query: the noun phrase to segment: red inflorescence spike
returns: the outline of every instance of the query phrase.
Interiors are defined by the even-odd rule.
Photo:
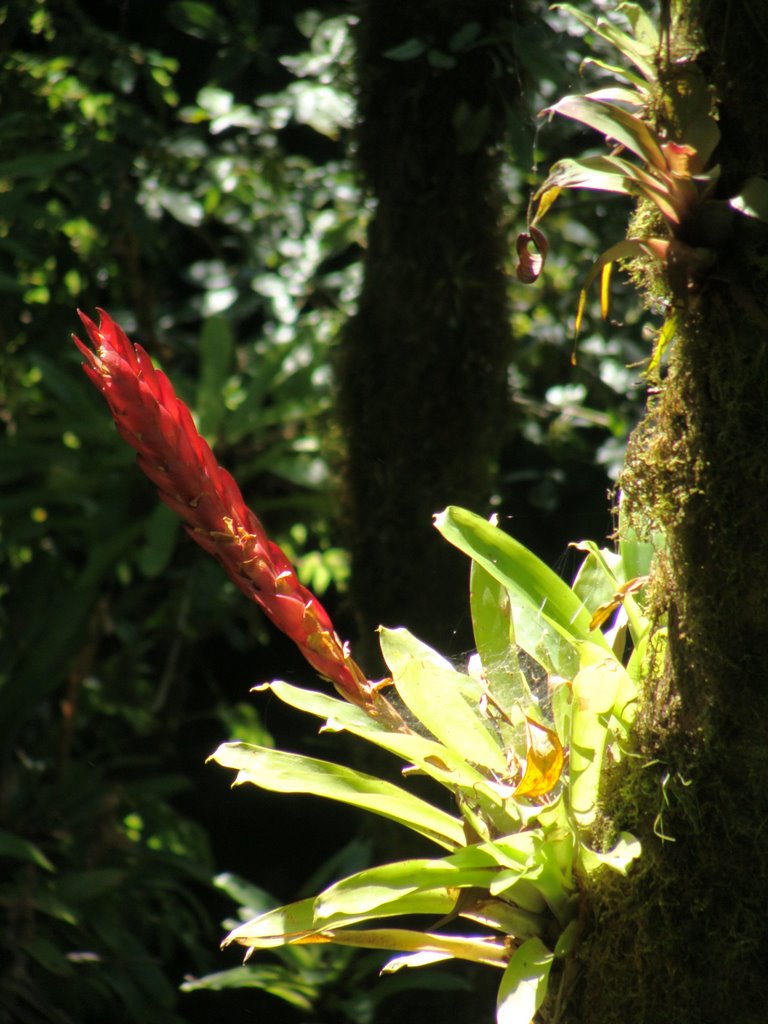
[[[307,661],[348,700],[375,715],[389,706],[351,657],[337,635],[325,609],[300,581],[282,550],[269,540],[261,523],[245,503],[239,487],[229,473],[219,466],[208,444],[197,431],[191,415],[162,371],[156,370],[144,350],[132,344],[119,326],[101,309],[99,326],[83,313],[79,314],[94,349],[73,338],[86,360],[82,368],[107,401],[120,435],[138,452],[138,465],[157,487],[162,500],[183,519],[190,536],[208,552],[215,556],[238,587],[262,608],[267,616],[296,643]]]

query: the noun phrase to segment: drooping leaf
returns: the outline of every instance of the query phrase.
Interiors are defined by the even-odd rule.
[[[289,1003],[305,1013],[312,1013],[319,994],[319,988],[301,977],[297,972],[279,964],[260,964],[242,965],[202,977],[187,980],[180,987],[183,992],[205,991],[221,991],[237,988],[257,988]]]
[[[605,266],[619,260],[644,255],[660,260],[665,260],[671,244],[669,240],[652,238],[645,239],[633,238],[617,243],[602,253],[592,266],[587,276],[583,287],[580,293],[574,327],[574,332],[577,336],[580,330],[586,303],[586,299],[589,288],[597,276],[602,273]]]
[[[535,226],[531,225],[527,231],[519,234],[516,241],[516,248],[518,259],[516,267],[516,277],[524,284],[534,283],[540,275],[545,262],[548,250],[548,243],[543,233]]]
[[[641,195],[653,202],[671,224],[678,224],[686,211],[697,199],[697,194],[690,182],[680,180],[658,171],[652,174],[628,160],[615,154],[573,159],[568,158],[557,162],[552,168],[544,184],[537,195],[545,195],[553,188],[582,188],[628,195]],[[544,213],[537,213],[537,219],[541,219]]]
[[[577,121],[600,132],[605,138],[623,146],[660,171],[667,171],[667,162],[657,139],[649,127],[638,117],[611,103],[591,100],[585,96],[567,95],[541,113],[551,115],[558,114]]]
[[[441,845],[450,849],[465,844],[464,830],[460,821],[425,801],[392,784],[342,766],[292,753],[240,743],[225,743],[210,758],[224,767],[238,770],[234,785],[249,783],[272,792],[305,793],[337,800],[395,820]]]

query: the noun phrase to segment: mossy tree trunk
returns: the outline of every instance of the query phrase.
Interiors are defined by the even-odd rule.
[[[665,529],[668,547],[653,583],[655,605],[668,616],[669,644],[663,664],[651,664],[639,719],[638,752],[615,778],[607,803],[616,825],[642,836],[644,856],[627,880],[600,876],[588,898],[591,928],[582,947],[582,980],[572,1018],[580,1024],[685,1024],[727,1021],[762,1024],[768,1019],[768,956],[766,949],[768,894],[768,674],[765,663],[768,646],[768,225],[737,216],[732,234],[717,251],[717,266],[695,289],[669,295],[678,309],[678,332],[666,381],[633,440],[623,483],[634,512]],[[672,53],[689,40],[700,45],[696,66],[708,77],[718,96],[722,139],[716,157],[723,169],[718,195],[733,196],[748,177],[768,171],[768,8],[763,4],[686,0],[672,34]]]
[[[353,597],[364,639],[379,625],[406,625],[425,640],[449,649],[454,630],[467,631],[466,560],[449,548],[432,527],[432,514],[453,502],[484,513],[492,491],[494,459],[505,428],[507,371],[511,345],[504,264],[509,248],[502,228],[503,204],[499,173],[508,106],[515,89],[506,52],[499,40],[512,10],[507,0],[362,0],[357,38],[359,101],[358,161],[366,185],[377,202],[364,263],[365,277],[358,310],[344,335],[339,362],[339,409],[347,447],[345,484],[347,520],[353,560]]]

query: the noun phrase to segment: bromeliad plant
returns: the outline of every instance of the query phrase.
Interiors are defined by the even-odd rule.
[[[652,551],[627,534],[614,553],[584,542],[585,557],[572,588],[493,523],[454,507],[435,517],[440,534],[471,558],[470,601],[477,652],[461,670],[403,629],[381,630],[381,646],[391,676],[379,682],[368,681],[337,636],[326,612],[300,582],[282,552],[270,541],[230,475],[220,467],[166,378],[105,313],[99,326],[81,315],[94,349],[76,340],[87,361],[83,368],[107,400],[120,433],[137,452],[140,467],[158,487],[162,501],[181,515],[192,537],[219,560],[234,582],[294,641],[312,666],[332,682],[343,699],[276,681],[261,687],[293,708],[321,719],[324,732],[345,731],[390,752],[404,762],[403,775],[428,775],[440,788],[434,803],[392,783],[328,761],[245,743],[224,743],[211,758],[236,772],[235,784],[250,783],[270,791],[310,793],[349,804],[396,821],[440,848],[439,854],[382,865],[351,874],[314,897],[268,911],[234,929],[226,940],[254,951],[326,943],[394,951],[385,972],[459,957],[502,970],[497,1009],[498,1024],[529,1024],[545,999],[551,974],[557,981],[551,1020],[558,1020],[574,974],[582,881],[604,867],[623,873],[640,853],[639,842],[624,832],[597,849],[594,840],[604,765],[623,756],[633,718],[639,676],[649,632],[640,594]],[[422,930],[411,923],[420,914],[431,920]]]
[[[555,5],[619,51],[632,67],[626,69],[591,58],[584,62],[614,76],[620,83],[583,95],[565,96],[541,114],[564,116],[602,134],[611,149],[609,154],[559,160],[535,196],[528,230],[517,238],[518,279],[531,284],[542,271],[548,244],[538,225],[563,189],[585,189],[617,193],[645,200],[657,212],[651,233],[625,239],[607,248],[592,265],[579,296],[574,332],[579,333],[590,285],[599,277],[601,314],[608,315],[610,277],[615,262],[644,256],[663,264],[671,292],[679,303],[687,302],[718,261],[718,251],[732,235],[736,213],[768,220],[768,181],[761,177],[750,177],[738,194],[726,200],[714,197],[721,169],[711,162],[720,138],[713,95],[692,53],[669,57],[669,33],[660,32],[644,10],[636,3],[624,2],[615,8],[629,21],[629,33],[603,18],[595,18],[567,4]],[[652,364],[653,369],[674,332],[674,314],[660,334]]]

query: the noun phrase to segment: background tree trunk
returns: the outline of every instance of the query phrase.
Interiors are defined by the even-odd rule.
[[[642,836],[644,856],[628,880],[600,876],[590,897],[592,934],[582,948],[583,982],[574,1019],[583,1024],[685,1024],[731,1020],[752,1024],[766,1020],[765,909],[768,905],[768,862],[765,851],[768,810],[768,689],[764,664],[768,632],[768,226],[739,216],[714,270],[695,294],[673,294],[679,325],[667,381],[634,437],[622,485],[635,513],[666,530],[668,549],[653,582],[657,610],[669,613],[669,648],[664,664],[652,664],[639,720],[639,758],[629,758],[607,801],[614,823]],[[732,197],[750,175],[764,173],[768,164],[768,126],[763,98],[768,94],[768,13],[763,5],[686,2],[672,34],[673,59],[693,42],[701,47],[696,63],[714,86],[720,103],[721,146],[715,156],[723,168],[719,195]]]
[[[492,489],[494,461],[507,415],[506,372],[512,350],[503,264],[507,255],[499,174],[507,106],[514,90],[505,48],[498,42],[511,11],[507,0],[435,0],[414,4],[406,0],[366,0],[360,6],[357,60],[360,92],[359,165],[376,204],[365,260],[365,279],[358,312],[346,329],[339,364],[340,416],[347,443],[346,508],[353,563],[353,596],[364,642],[378,625],[408,625],[416,634],[444,649],[467,643],[466,562],[436,535],[431,516],[451,502],[485,512]]]

